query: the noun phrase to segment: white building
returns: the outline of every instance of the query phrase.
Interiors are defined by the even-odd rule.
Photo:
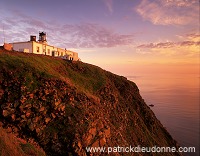
[[[79,60],[78,55],[78,53],[74,52],[64,49],[53,46],[47,44],[46,35],[47,34],[43,32],[39,32],[39,39],[40,40],[36,41],[36,36],[30,36],[30,41],[24,42],[19,42],[9,43],[12,45],[12,49],[16,51],[28,53],[40,54],[52,56],[56,57],[60,57],[65,59],[77,61]]]

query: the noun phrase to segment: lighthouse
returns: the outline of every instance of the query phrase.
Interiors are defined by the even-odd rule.
[[[39,41],[38,39],[39,43],[47,44],[46,36],[46,32],[39,32]]]

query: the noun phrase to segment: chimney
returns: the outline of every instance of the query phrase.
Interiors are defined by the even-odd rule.
[[[36,36],[32,36],[31,34],[30,39],[30,41],[36,41]]]

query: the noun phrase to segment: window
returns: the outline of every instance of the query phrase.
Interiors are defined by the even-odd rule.
[[[40,49],[37,45],[37,52],[40,52]]]
[[[50,49],[48,49],[48,53],[50,56]]]

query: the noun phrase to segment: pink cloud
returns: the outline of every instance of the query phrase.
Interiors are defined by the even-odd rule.
[[[112,15],[113,12],[113,0],[104,0],[104,2],[107,8]]]
[[[156,0],[152,2],[153,1],[147,0],[142,0],[142,1],[135,9],[136,12],[143,17],[144,20],[147,20],[151,22],[156,25],[184,25],[193,23],[193,24],[197,22],[196,19],[198,19],[199,9],[198,2],[195,0],[188,1],[182,0]]]
[[[171,48],[186,46],[199,46],[200,44],[200,42],[190,41],[184,41],[180,42],[167,42],[153,43],[143,44],[136,47],[140,49],[146,48],[149,49],[156,48],[158,49],[161,48],[159,49],[163,48],[161,49]]]
[[[61,33],[70,35],[70,42],[75,44],[74,45],[77,47],[91,48],[94,47],[115,47],[115,46],[131,44],[133,41],[134,35],[129,35],[121,34],[114,32],[114,31],[97,24],[91,23],[80,23],[82,24],[74,25],[64,25],[62,28]]]
[[[136,47],[139,48],[151,48],[149,49],[154,48],[171,48],[175,46],[175,43],[171,42],[162,42],[164,43],[161,42],[159,43],[155,43],[143,44]]]
[[[186,37],[192,40],[199,40],[200,42],[200,34],[196,33],[189,33],[191,34],[187,34]]]
[[[124,34],[118,33],[111,29],[105,27],[101,25],[93,23],[66,24],[62,24],[56,23],[48,24],[51,22],[46,21],[42,21],[33,17],[30,17],[18,11],[14,11],[12,16],[8,17],[3,20],[4,25],[6,26],[5,29],[7,37],[11,39],[9,42],[17,41],[18,39],[26,41],[29,40],[29,35],[37,35],[39,31],[47,31],[47,39],[49,43],[60,47],[73,48],[85,48],[106,47],[114,47],[122,45],[127,45],[132,43],[134,38],[134,34]],[[17,37],[14,37],[16,33]]]
[[[160,0],[163,5],[170,6],[183,7],[187,7],[191,6],[196,3],[196,0],[189,0],[191,1],[185,0]]]

